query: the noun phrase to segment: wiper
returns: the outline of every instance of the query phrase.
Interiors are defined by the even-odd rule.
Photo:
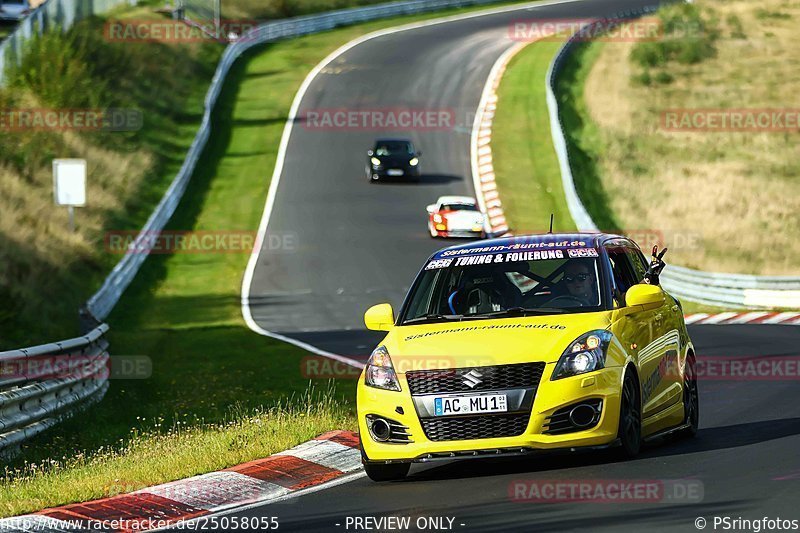
[[[553,314],[562,314],[568,311],[562,308],[540,307],[536,308],[513,307],[503,310],[486,313],[478,313],[466,315],[468,317],[494,317],[520,315],[522,316],[530,314],[544,315]]]
[[[427,314],[427,315],[407,320],[402,323],[405,325],[409,324],[440,320],[459,320],[463,318],[463,315],[454,315],[432,314]]]

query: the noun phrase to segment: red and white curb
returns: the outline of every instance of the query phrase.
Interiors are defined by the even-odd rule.
[[[725,312],[713,314],[701,313],[697,313],[685,315],[685,323],[688,325],[692,324],[699,325],[724,325],[747,324],[768,324],[791,325],[800,325],[800,312],[757,312]]]
[[[333,431],[288,450],[224,470],[172,482],[109,498],[44,510],[34,514],[0,520],[0,532],[13,531],[58,531],[73,530],[79,527],[92,530],[141,531],[168,527],[180,522],[246,506],[285,498],[295,492],[301,491],[351,477],[362,468],[357,434],[344,431]]]
[[[495,180],[491,146],[492,125],[496,110],[498,97],[497,92],[502,76],[511,58],[529,43],[517,43],[506,50],[498,59],[493,66],[483,90],[473,126],[471,142],[471,162],[474,185],[479,205],[488,218],[489,232],[494,236],[500,236],[509,233],[509,228],[505,216]]]

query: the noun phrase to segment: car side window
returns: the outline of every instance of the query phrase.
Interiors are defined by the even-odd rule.
[[[611,265],[615,288],[614,294],[614,298],[620,307],[625,305],[624,296],[628,289],[639,282],[636,272],[627,253],[627,248],[623,245],[619,243],[606,244],[606,249]]]
[[[642,282],[648,266],[641,252],[633,248],[626,248],[626,254],[630,262],[637,284]]]

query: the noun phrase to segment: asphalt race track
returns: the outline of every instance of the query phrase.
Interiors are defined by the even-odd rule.
[[[456,127],[406,131],[338,130],[311,128],[299,119],[292,130],[265,242],[289,236],[289,249],[263,252],[255,269],[250,292],[250,310],[255,321],[266,330],[302,340],[326,350],[348,356],[368,354],[380,337],[364,332],[363,313],[371,305],[388,301],[398,308],[412,280],[428,255],[448,243],[428,237],[426,206],[444,194],[474,195],[470,166],[469,145],[474,114],[491,67],[504,50],[516,43],[507,37],[510,22],[521,19],[583,17],[608,15],[651,3],[644,0],[597,0],[566,3],[469,19],[387,35],[356,46],[334,60],[311,83],[300,105],[298,118],[311,111],[392,109],[441,110],[454,113]],[[420,163],[423,175],[420,183],[369,183],[365,174],[366,152],[380,135],[408,137],[423,151]]]
[[[617,0],[598,0],[566,3],[469,19],[387,35],[352,48],[329,65],[312,82],[299,110],[405,108],[454,110],[459,126],[450,130],[394,132],[318,130],[294,124],[267,234],[292,236],[297,248],[261,255],[253,277],[250,296],[252,317],[261,327],[339,354],[364,358],[381,336],[363,330],[362,312],[372,304],[389,301],[397,308],[414,276],[428,255],[447,243],[428,237],[425,206],[443,194],[474,194],[469,163],[469,136],[474,112],[491,65],[512,42],[507,36],[509,22],[526,17],[568,18],[608,15],[649,3]],[[704,517],[713,531],[713,516],[800,519],[800,384],[797,380],[725,381],[700,377],[701,429],[696,439],[664,443],[647,448],[636,460],[618,463],[610,452],[519,459],[414,465],[407,481],[378,485],[364,478],[282,502],[237,512],[236,516],[278,516],[282,531],[346,531],[346,516],[444,516],[454,518],[453,530],[548,531],[614,529],[696,531],[695,518]],[[696,480],[702,484],[702,495],[690,501],[676,497],[653,503],[536,503],[511,501],[508,488],[514,480],[572,480]],[[800,331],[792,326],[689,326],[699,357],[796,357]],[[423,177],[420,184],[368,183],[364,170],[367,148],[382,133],[411,138],[424,153],[421,159]]]

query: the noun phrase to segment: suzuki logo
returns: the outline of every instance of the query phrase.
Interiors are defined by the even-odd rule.
[[[473,369],[467,373],[462,377],[462,383],[463,383],[470,388],[473,388],[482,383],[482,374],[477,371]]]

